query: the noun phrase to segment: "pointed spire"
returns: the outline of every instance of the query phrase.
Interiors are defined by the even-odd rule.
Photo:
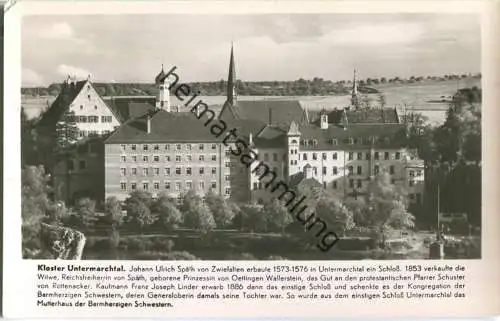
[[[299,126],[294,122],[296,121],[292,121],[290,124],[289,129],[287,133],[287,135],[292,136],[301,135],[300,131],[299,130]]]
[[[232,106],[236,100],[236,92],[235,88],[236,84],[236,78],[234,61],[233,44],[231,41],[231,51],[230,55],[229,72],[228,76],[227,93],[227,100]]]
[[[353,83],[352,91],[351,96],[351,104],[354,108],[358,108],[359,104],[358,95],[358,89],[356,75],[357,77],[357,72],[356,68],[354,68]]]

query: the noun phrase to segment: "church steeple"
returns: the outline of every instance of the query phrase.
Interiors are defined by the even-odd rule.
[[[228,76],[227,93],[227,102],[232,105],[235,103],[237,97],[236,90],[235,85],[236,87],[236,77],[234,61],[233,44],[231,44],[231,51],[230,55],[229,72]]]
[[[357,109],[359,106],[358,87],[356,76],[357,76],[357,72],[356,68],[354,68],[353,83],[352,91],[351,96],[351,106]]]

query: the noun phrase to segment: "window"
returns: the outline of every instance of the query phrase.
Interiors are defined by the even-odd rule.
[[[266,152],[264,155],[264,161],[269,161],[269,156]]]
[[[258,188],[258,184],[257,183],[253,183],[253,190],[257,190]]]
[[[338,158],[337,152],[333,152],[332,157],[333,160],[337,160]]]
[[[159,145],[155,144],[153,149],[156,151],[160,150],[159,149]]]
[[[165,161],[168,162],[172,161],[171,160],[171,157],[168,155],[165,156]]]
[[[415,181],[414,180],[410,180],[409,182],[409,186],[411,187],[414,186]]]
[[[212,144],[211,147],[212,150],[216,150],[217,146],[216,144]]]
[[[362,160],[363,157],[362,156],[363,153],[359,152],[357,154],[357,158],[358,160]]]
[[[313,173],[316,177],[317,173],[317,167],[313,167]]]
[[[313,153],[312,155],[312,159],[315,160],[317,160],[317,153]]]
[[[121,191],[126,191],[126,182],[122,182],[121,181],[120,186]]]
[[[80,160],[79,163],[79,168],[80,170],[84,170],[86,167],[86,162],[84,160]]]
[[[121,156],[121,162],[126,162],[126,156]]]
[[[418,170],[417,172],[416,170],[416,176],[418,177],[422,176],[422,171]]]
[[[401,153],[400,152],[396,152],[395,155],[395,159],[398,160],[401,158]]]
[[[192,160],[192,156],[190,155],[186,155],[186,160],[187,162],[191,162]]]
[[[80,105],[80,110],[84,109],[83,108],[83,105]]]
[[[181,144],[176,144],[176,150],[180,151],[181,149]]]
[[[384,152],[384,158],[385,160],[389,160],[389,152]]]
[[[225,187],[225,195],[230,195],[231,194],[231,190],[228,186],[226,189]]]
[[[199,183],[199,188],[200,190],[204,190],[205,188],[205,182],[201,181]]]
[[[410,177],[414,177],[415,175],[414,171],[412,169],[411,171],[410,169],[409,174]]]
[[[214,175],[218,172],[217,171],[216,167],[212,167],[212,171],[211,169],[212,175]]]
[[[181,168],[180,167],[176,167],[175,171],[176,173],[176,175],[181,175]]]
[[[353,179],[349,179],[349,188],[354,188],[354,180]]]
[[[205,160],[204,155],[199,155],[199,161],[204,161]]]
[[[155,176],[159,176],[159,168],[154,168],[153,171]]]
[[[133,175],[137,175],[137,168],[133,167],[135,168],[131,168],[131,174]]]
[[[362,166],[357,166],[357,175],[361,175],[362,173]]]
[[[305,152],[303,155],[303,160],[307,160],[307,155]]]
[[[228,168],[231,166],[231,162],[230,161],[226,161],[225,163],[225,167]]]
[[[278,154],[277,153],[273,153],[273,161],[278,161]]]
[[[149,156],[145,155],[143,157],[143,162],[148,162],[148,157]]]
[[[371,154],[372,153],[368,152],[366,154],[366,160],[370,160],[371,158]]]
[[[229,175],[225,175],[225,181],[230,181],[230,176]]]
[[[328,168],[324,167],[322,169],[322,174],[325,175],[327,174],[327,169]]]
[[[334,166],[332,171],[333,175],[337,175],[338,173],[338,167],[336,166]]]
[[[149,183],[148,182],[144,182],[143,185],[143,190],[148,190],[149,188]]]
[[[191,144],[187,144],[186,146],[186,150],[192,150],[192,145]]]
[[[353,166],[349,166],[348,169],[348,175],[352,175],[354,171],[353,170]]]
[[[375,165],[374,168],[374,174],[376,175],[380,172],[380,168],[379,165]]]
[[[121,168],[120,171],[122,176],[125,176],[126,174],[126,168]]]
[[[204,174],[204,167],[200,167],[202,168],[199,168],[199,175],[203,176]]]
[[[395,168],[392,164],[390,167],[390,173],[392,176],[395,172]]]
[[[143,176],[148,176],[149,172],[148,168],[143,168]]]
[[[159,190],[159,182],[154,182],[153,185],[153,189],[155,190]]]
[[[180,155],[176,155],[176,162],[181,162],[181,156]]]
[[[136,150],[136,146],[134,143],[132,146],[131,144],[131,148],[134,152]]]
[[[181,189],[181,183],[180,182],[176,182],[175,185],[175,190],[178,191]]]
[[[323,160],[327,160],[327,154],[326,153],[322,153],[322,158]]]
[[[165,150],[169,151],[170,149],[170,145],[169,144],[165,144]]]
[[[199,144],[199,150],[202,151],[204,150],[204,144]]]
[[[121,144],[123,145],[119,145],[121,146],[121,150],[124,151],[126,150],[126,145],[125,144]]]
[[[212,161],[216,161],[217,159],[216,155],[212,155],[211,158]]]
[[[166,176],[170,176],[170,168],[164,168],[164,175]]]
[[[170,182],[169,181],[165,181],[164,183],[164,187],[166,190],[170,190],[171,186]]]
[[[375,160],[379,160],[379,152],[375,152],[374,154],[374,158]]]
[[[348,155],[348,160],[353,160],[353,152],[349,152]]]
[[[137,156],[133,155],[135,156],[132,156],[132,160],[133,162],[137,162]]]
[[[143,150],[146,151],[148,151],[148,145],[146,144],[143,145]]]
[[[186,175],[191,175],[192,173],[191,167],[187,167],[186,170]]]
[[[216,189],[217,188],[217,184],[216,181],[212,181],[211,183],[211,187],[212,189]]]
[[[131,182],[131,190],[136,190],[137,188],[137,184],[133,182],[132,184]]]
[[[186,183],[186,189],[191,190],[192,188],[192,183],[193,182],[189,181],[187,182]]]
[[[159,162],[159,156],[155,155],[154,158],[154,162]]]

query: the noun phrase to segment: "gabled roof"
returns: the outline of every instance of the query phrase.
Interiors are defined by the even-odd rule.
[[[225,103],[220,113],[220,119],[244,119],[257,120],[267,124],[280,125],[288,127],[292,121],[301,122],[303,111],[299,101],[293,100],[256,100],[254,101],[237,101],[233,106],[229,103]]]
[[[353,110],[349,110],[339,109],[331,111],[328,115],[328,119],[329,123],[340,124],[342,121],[344,110],[349,124],[396,124],[400,122],[398,114],[396,108],[374,108],[370,109],[366,108],[367,109]]]
[[[147,97],[106,97],[104,100],[107,105],[114,113],[118,118],[119,122],[122,123],[132,118],[135,118],[145,114],[149,111],[154,110],[155,102],[155,98]]]
[[[70,83],[64,82],[61,87],[61,91],[57,97],[47,111],[43,113],[41,118],[37,125],[42,126],[55,126],[69,107],[69,106],[84,87],[88,81],[88,80]]]
[[[220,142],[223,140],[214,136],[210,131],[210,126],[204,127],[204,119],[199,121],[193,113],[178,113],[168,112],[164,110],[157,110],[143,115],[137,118],[129,120],[123,124],[104,142],[108,144],[123,143],[151,143],[155,142],[159,143],[166,142]],[[149,116],[151,128],[150,133],[147,132],[147,120]]]

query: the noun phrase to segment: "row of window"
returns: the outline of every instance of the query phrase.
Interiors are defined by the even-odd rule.
[[[138,182],[132,182],[128,183],[126,182],[120,182],[120,191],[134,190],[138,190]],[[165,181],[163,185],[164,190],[168,191],[172,190],[172,185],[170,181]],[[155,191],[159,191],[161,186],[159,181],[153,182],[151,187]],[[173,187],[176,192],[181,191],[182,187],[182,182],[175,182]],[[193,182],[189,181],[186,181],[184,186],[186,190],[193,190]],[[146,191],[150,189],[150,182],[142,182],[140,186],[142,186],[142,189]],[[198,189],[204,191],[205,189],[205,182],[201,181],[202,182],[198,182]],[[213,180],[210,184],[210,189],[217,189],[217,182]],[[231,191],[229,187],[225,189],[225,194],[230,196]]]
[[[152,145],[148,144],[142,144],[142,147],[138,147],[145,151],[151,150],[158,151],[161,149],[166,151],[173,150],[179,151],[184,150],[189,151],[193,150],[197,147],[198,151],[203,151],[210,148],[210,149],[215,150],[217,149],[217,144],[210,144],[211,147],[205,146],[209,144],[161,144],[163,145],[157,144]],[[121,144],[122,151],[126,151],[129,150],[134,151],[138,150],[137,144],[131,144],[129,145],[125,144]]]
[[[70,116],[68,117],[68,121],[80,123],[99,123],[99,119],[103,123],[111,123],[113,120],[112,116],[102,116],[99,118],[99,116],[91,116],[79,115],[77,116]]]
[[[357,144],[369,145],[374,144],[378,142],[383,143],[387,143],[391,140],[387,137],[382,138],[373,136],[369,137],[362,138],[356,137],[347,137],[341,140],[343,143],[352,145]],[[316,139],[300,139],[300,146],[318,146],[318,140]],[[330,145],[338,145],[338,139],[333,138],[328,141]],[[295,139],[292,143],[296,143]]]
[[[78,135],[80,138],[93,136],[104,135],[111,133],[111,131],[109,130],[98,131],[96,130],[88,130],[90,131],[84,130],[79,130],[78,133]]]
[[[190,167],[182,168],[177,166],[174,171],[175,175],[193,175],[194,170]],[[160,176],[160,168],[156,167],[154,168],[142,168],[142,176],[149,176],[151,172],[155,176]],[[130,175],[137,176],[137,168],[133,167],[134,168],[126,168],[122,167],[120,170],[121,175],[126,176],[128,172]],[[171,168],[166,167],[163,172],[165,176],[171,176]],[[198,170],[198,174],[201,176],[205,175],[205,168],[201,166]],[[212,176],[217,174],[217,168],[212,166],[211,171]],[[226,175],[226,180],[229,181],[229,175]]]
[[[371,160],[371,152],[362,153],[364,152],[348,152],[348,160]],[[391,160],[391,152],[383,152],[383,160]],[[381,152],[374,152],[373,156],[374,160],[380,160],[381,156]],[[394,152],[394,160],[401,160],[401,152]],[[319,153],[311,153],[311,160],[319,160]],[[337,160],[338,156],[337,152],[332,152],[332,160]],[[303,153],[302,160],[308,160],[308,153]],[[322,153],[321,156],[323,160],[327,160],[327,153]],[[300,154],[299,157],[300,160]]]
[[[152,155],[152,158],[148,155],[142,155],[142,157],[138,157],[137,155],[128,156],[122,155],[120,158],[121,162],[124,163],[128,161],[137,162],[142,159],[142,162],[148,162],[151,160],[154,162],[160,162],[160,155]],[[194,161],[192,155],[185,155],[184,158],[180,155],[175,155],[175,162],[184,162],[182,161],[190,162]],[[163,162],[171,162],[173,158],[169,155],[165,155],[163,158]],[[209,159],[214,162],[217,161],[217,155],[210,155],[210,158],[207,157],[207,161]],[[199,155],[198,158],[199,161],[205,161],[205,155]],[[226,160],[225,165],[226,167],[230,167],[231,162]]]
[[[363,189],[363,180],[359,179],[355,180],[356,179],[349,179],[348,183],[348,187],[351,188]],[[265,183],[260,182],[258,183],[253,183],[253,190],[260,190],[265,188]],[[338,182],[334,180],[331,184],[332,189],[337,189],[338,187]],[[409,184],[410,187],[414,186],[415,182],[411,180],[410,179]],[[328,188],[328,184],[327,182],[323,182],[323,186],[324,188]],[[390,183],[395,184],[396,180],[392,179]]]

